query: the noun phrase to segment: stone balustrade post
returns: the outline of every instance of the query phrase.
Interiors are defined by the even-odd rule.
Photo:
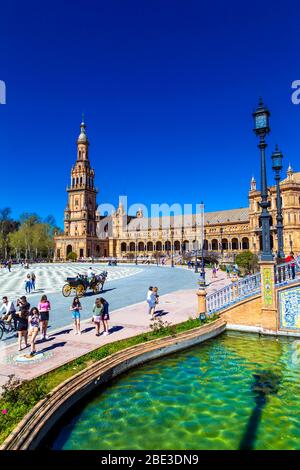
[[[200,287],[197,292],[198,302],[198,310],[197,312],[199,317],[202,313],[203,314],[206,316],[207,311],[206,304],[206,299],[207,293],[205,288],[202,288]]]

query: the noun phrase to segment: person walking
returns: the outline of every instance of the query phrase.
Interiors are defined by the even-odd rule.
[[[100,336],[100,324],[102,317],[103,310],[103,306],[100,300],[100,298],[97,298],[93,307],[93,314],[92,321],[95,325],[96,332],[96,336]]]
[[[231,278],[230,277],[231,268],[229,264],[227,264],[226,267],[227,278]]]
[[[147,300],[146,298],[149,308],[148,312],[150,316],[151,314],[151,320],[155,319],[154,318],[154,314],[156,305],[156,298],[155,293],[152,286],[150,286],[147,295]]]
[[[27,301],[26,296],[22,296],[17,302],[17,306],[18,310],[13,314],[13,319],[17,321],[18,341],[18,351],[22,351],[22,341],[23,339],[25,343],[25,347],[29,346],[27,342],[28,332],[28,320],[30,305]]]
[[[41,332],[41,340],[47,340],[48,338],[47,334],[47,330],[49,319],[49,313],[51,309],[51,305],[46,295],[43,295],[38,305],[38,309],[40,314]]]
[[[109,304],[105,299],[101,297],[100,300],[102,307],[103,307],[101,317],[103,325],[104,331],[103,336],[109,335],[109,329],[108,322],[110,318],[109,315]]]
[[[25,291],[26,293],[30,293],[31,291],[32,284],[31,282],[31,278],[30,274],[27,274],[25,280]]]
[[[74,298],[71,306],[70,309],[72,312],[72,317],[74,321],[74,334],[81,334],[80,325],[80,310],[82,310],[81,302],[80,301],[77,295]]]
[[[288,268],[289,276],[291,272],[291,275],[292,279],[295,279],[296,276],[295,261],[294,253],[293,252],[289,252],[291,253],[286,257],[285,262],[290,264]]]
[[[217,278],[217,269],[215,264],[212,269],[212,276],[213,278]]]
[[[31,349],[30,356],[34,356],[36,352],[36,340],[38,333],[39,329],[40,317],[39,310],[35,307],[33,307],[30,311],[28,319],[29,327],[30,345]]]
[[[31,286],[32,290],[35,290],[36,286],[35,288],[36,282],[36,276],[34,272],[32,272],[31,275]]]

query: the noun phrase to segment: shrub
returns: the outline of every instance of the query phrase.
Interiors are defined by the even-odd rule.
[[[67,259],[72,261],[76,261],[77,259],[77,254],[75,252],[71,252],[67,255]]]
[[[258,269],[258,257],[250,251],[247,250],[237,255],[235,261],[238,266],[246,271],[251,271],[253,272]]]

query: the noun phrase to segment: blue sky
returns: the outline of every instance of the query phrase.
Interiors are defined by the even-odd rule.
[[[76,157],[76,144],[82,110],[85,114],[90,146],[90,157],[96,172],[96,181],[100,191],[97,202],[116,203],[119,194],[128,194],[129,203],[198,203],[203,200],[208,211],[247,206],[247,192],[252,173],[259,179],[259,155],[251,114],[261,94],[271,112],[271,133],[268,139],[269,184],[273,178],[270,168],[270,155],[277,142],[284,153],[285,171],[290,160],[295,170],[300,170],[300,107],[291,103],[291,81],[299,79],[300,21],[294,2],[260,2],[221,1],[209,2],[183,0],[115,1],[89,0],[38,2],[12,1],[1,5],[0,56],[0,79],[7,83],[7,105],[0,105],[1,169],[0,207],[11,206],[16,217],[24,210],[36,212],[43,216],[52,213],[61,225],[66,199],[65,187],[69,182],[70,169]]]

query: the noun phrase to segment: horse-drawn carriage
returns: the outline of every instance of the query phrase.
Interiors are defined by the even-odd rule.
[[[62,289],[62,293],[64,297],[68,297],[72,292],[79,297],[81,297],[85,294],[88,289],[90,289],[96,294],[103,290],[103,286],[106,280],[107,276],[107,271],[104,271],[98,275],[94,275],[90,280],[87,275],[82,275],[78,274],[76,277],[72,277],[66,279],[66,283]]]

